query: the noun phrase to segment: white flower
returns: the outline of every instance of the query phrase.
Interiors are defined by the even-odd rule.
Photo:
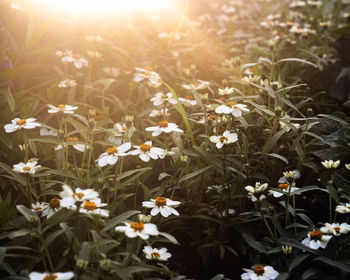
[[[221,105],[215,109],[215,112],[219,114],[231,114],[235,117],[241,117],[243,111],[248,112],[250,111],[245,104],[239,104],[236,102],[227,102],[226,105]]]
[[[62,88],[75,87],[77,84],[75,80],[66,79],[61,81],[60,82],[58,85],[58,87]]]
[[[95,191],[92,189],[83,189],[77,188],[73,191],[71,187],[65,184],[62,186],[63,192],[62,190],[59,194],[61,198],[70,197],[77,201],[81,202],[87,200],[93,200],[97,198],[98,198],[99,194]]]
[[[120,74],[120,69],[119,69],[115,67],[103,67],[102,69],[104,73],[108,75],[114,77],[112,78],[117,78]]]
[[[149,238],[150,235],[155,236],[159,235],[159,232],[156,225],[151,223],[133,222],[124,222],[125,226],[116,226],[115,230],[120,232],[124,232],[127,237],[132,238],[139,237],[145,240]]]
[[[44,210],[44,209],[48,207],[48,203],[44,202],[35,202],[37,203],[33,203],[31,206],[31,210],[34,212],[40,212]]]
[[[299,189],[299,188],[292,186],[290,186],[290,185],[285,177],[281,177],[279,180],[278,188],[281,192],[276,191],[272,190],[269,190],[269,194],[272,195],[276,198],[278,198],[284,195],[285,194],[290,192],[291,193]]]
[[[325,223],[325,226],[320,229],[321,232],[327,234],[333,234],[334,236],[338,236],[342,234],[347,234],[350,230],[350,225],[346,223],[343,223],[339,225],[339,223],[332,223],[334,224]]]
[[[258,195],[259,193],[260,195],[259,198],[260,201],[266,198],[267,197],[263,194],[260,194],[266,190],[268,186],[268,184],[267,183],[261,184],[260,182],[256,182],[254,187],[249,185],[244,188],[248,191],[248,197],[251,198],[252,202],[255,202],[259,199],[256,197],[257,193]]]
[[[243,270],[246,272],[242,274],[241,275],[241,279],[244,280],[271,280],[275,279],[279,276],[279,272],[278,272],[271,266],[269,266],[255,265],[252,270],[243,268]]]
[[[167,156],[174,156],[176,154],[175,151],[171,150],[170,151],[168,150],[164,150],[164,153],[160,154],[159,157],[161,159],[163,159]],[[181,156],[180,157],[181,159]]]
[[[297,123],[294,123],[290,122],[290,117],[288,116],[283,117],[285,118],[280,119],[279,124],[281,129],[285,128],[286,127],[287,127],[286,130],[288,132],[291,130],[289,129],[297,130],[299,129],[301,125]]]
[[[167,250],[166,248],[162,248],[158,249],[157,248],[153,248],[150,246],[145,246],[143,250],[144,254],[146,255],[146,259],[152,260],[165,261],[172,256],[171,253],[167,252]]]
[[[130,155],[139,155],[139,158],[144,161],[147,162],[151,159],[150,158],[154,159],[158,159],[159,157],[165,153],[165,150],[161,148],[153,147],[152,146],[152,141],[146,141],[145,143],[140,145],[141,146],[134,146],[135,150],[129,152]]]
[[[346,169],[350,170],[350,164],[345,164]]]
[[[60,273],[62,272],[51,273],[47,272],[43,273],[35,272],[31,272],[29,275],[29,279],[32,280],[68,280],[74,277],[74,273],[72,272],[66,272]]]
[[[150,215],[155,216],[156,216],[159,212],[162,216],[167,217],[172,214],[177,215],[179,215],[178,211],[177,211],[171,206],[177,206],[181,204],[182,203],[178,201],[174,201],[164,197],[156,197],[156,199],[151,199],[150,201],[146,201],[142,202],[142,206],[148,208],[152,208]]]
[[[151,117],[163,117],[165,114],[166,116],[169,115],[168,108],[165,108],[165,111],[164,109],[158,110],[152,110],[150,114],[148,115]]]
[[[211,185],[213,186],[208,186],[206,192],[214,191],[218,193],[221,193],[223,190],[223,186],[221,185]]]
[[[150,127],[146,128],[146,131],[152,131],[152,136],[157,136],[164,132],[164,133],[177,132],[183,133],[183,130],[182,130],[177,127],[179,126],[174,123],[170,123],[167,121],[160,121],[162,122],[158,122],[158,126]]]
[[[109,215],[109,211],[104,209],[99,209],[102,207],[104,207],[108,205],[105,203],[101,203],[101,199],[99,198],[94,198],[96,199],[87,200],[83,202],[79,210],[80,213],[84,213],[89,214],[99,215],[104,217],[108,217]]]
[[[90,146],[82,143],[75,143],[77,144],[72,144],[73,148],[78,151],[80,152],[84,152],[86,149],[90,149]],[[69,143],[73,143],[78,141],[80,140],[76,137],[68,137],[66,143],[63,143],[63,147],[66,147]],[[55,147],[55,151],[62,149],[62,144],[60,144]]]
[[[66,197],[62,199],[55,198],[51,199],[46,208],[44,210],[43,208],[42,217],[48,216],[46,217],[49,218],[59,210],[62,208],[66,208],[68,209],[75,210],[76,208],[75,201],[73,198],[69,197]]]
[[[306,246],[311,248],[317,250],[319,247],[324,248],[328,245],[327,244],[332,237],[331,235],[324,235],[321,231],[317,230],[315,230],[313,231],[308,233],[308,237],[304,239],[301,243]]]
[[[350,213],[350,203],[346,203],[344,204],[340,204],[336,206],[336,212],[343,214],[348,213]]]
[[[194,91],[195,90],[199,90],[204,89],[209,87],[210,83],[208,81],[198,80],[197,83],[193,84],[187,84],[183,85],[183,89],[184,87],[185,89]]]
[[[218,94],[221,95],[231,95],[233,93],[234,89],[235,88],[229,88],[227,87],[223,89],[219,88],[218,90]]]
[[[31,160],[26,163],[22,162],[21,162],[17,164],[13,165],[13,171],[18,172],[16,173],[34,174],[35,174],[37,169],[41,168],[41,166],[36,164],[38,163],[38,162],[34,160]]]
[[[289,171],[287,171],[283,172],[283,174],[286,180],[291,179],[295,179],[293,180],[299,179],[301,175],[299,171],[296,168],[295,170]]]
[[[57,132],[53,130],[50,130],[45,128],[41,128],[40,131],[40,136],[57,136]]]
[[[131,147],[131,143],[127,142],[118,147],[114,146],[107,148],[106,152],[100,155],[98,159],[97,158],[98,164],[101,167],[108,165],[106,164],[113,165],[118,161],[118,157],[121,156],[125,156],[129,155],[125,152],[128,151]]]
[[[136,72],[137,71],[134,75],[134,81],[136,82],[140,82],[144,80],[148,80],[147,81],[148,86],[156,88],[160,86],[161,86],[161,79],[158,73],[154,72],[152,68],[151,67],[147,67],[143,68],[135,67]]]
[[[56,107],[52,105],[48,104],[49,109],[48,112],[49,113],[57,113],[61,112],[67,114],[73,114],[75,110],[79,109],[78,108],[78,107],[62,104],[57,105],[57,107]]]
[[[230,144],[236,142],[238,139],[238,137],[236,133],[231,133],[231,132],[227,130],[220,136],[214,136],[216,135],[210,136],[209,140],[213,143],[215,143],[217,148],[220,149],[226,144]]]
[[[86,52],[88,55],[89,56],[93,58],[100,59],[98,58],[102,58],[103,54],[99,52],[91,50],[87,50]]]
[[[85,39],[85,40],[95,42],[99,42],[105,40],[103,39],[105,38],[100,35],[88,35],[90,36],[86,36]]]
[[[22,128],[27,129],[32,129],[36,127],[40,127],[42,125],[38,123],[37,123],[35,118],[31,118],[25,119],[16,118],[14,119],[13,119],[11,124],[6,124],[4,127],[6,133],[9,133],[22,129]]]
[[[82,68],[85,66],[86,68],[88,65],[88,61],[83,57],[77,54],[73,54],[73,52],[69,50],[67,50],[63,52],[61,51],[57,51],[56,54],[57,55],[60,57],[61,57],[61,62],[65,64],[69,63],[73,63],[73,64],[77,69],[81,69]]]
[[[177,104],[177,101],[170,92],[165,94],[161,92],[157,93],[155,95],[151,100],[152,101],[154,106],[158,106],[164,103],[164,102],[168,102],[172,104]]]
[[[177,98],[180,100],[178,101],[180,101],[186,105],[193,106],[197,105],[197,101],[191,96],[185,96],[184,98],[182,97]]]
[[[335,162],[332,160],[324,160],[326,161],[322,161],[321,163],[325,168],[330,169],[334,168],[334,169],[338,167],[340,164],[340,160],[335,161]]]

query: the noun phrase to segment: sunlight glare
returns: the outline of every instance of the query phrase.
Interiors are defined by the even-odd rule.
[[[35,7],[41,10],[50,11],[57,13],[64,13],[76,16],[100,15],[102,16],[106,15],[119,14],[131,13],[135,11],[146,13],[158,13],[167,10],[171,10],[174,6],[173,0],[27,0],[35,4]]]

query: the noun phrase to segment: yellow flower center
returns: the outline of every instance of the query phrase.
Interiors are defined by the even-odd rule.
[[[151,147],[151,145],[145,144],[141,144],[140,147],[140,149],[144,152],[150,151]]]
[[[260,276],[264,274],[265,270],[264,271],[264,266],[256,266],[255,268],[254,266],[254,271],[256,275]]]
[[[123,126],[121,127],[123,131],[126,131],[127,129],[127,127],[125,126]]]
[[[25,125],[26,123],[26,119],[21,119],[16,121],[16,125]]]
[[[220,142],[223,142],[228,140],[228,138],[224,136],[221,136],[220,138]]]
[[[84,204],[84,208],[89,211],[92,211],[96,209],[97,207],[96,203],[90,201],[86,201]]]
[[[29,171],[31,168],[32,167],[26,166],[21,169],[24,171]]]
[[[209,114],[209,118],[213,120],[217,119],[216,118],[216,115],[214,114],[210,115]]]
[[[279,189],[283,190],[287,190],[289,185],[288,183],[279,183],[278,186]]]
[[[151,255],[152,259],[158,259],[160,256],[161,255],[157,252],[152,252]]]
[[[196,88],[200,87],[200,84],[194,84],[193,87]]]
[[[191,96],[185,96],[185,99],[189,100],[193,100],[195,99]]]
[[[84,194],[82,193],[73,193],[73,197],[78,197],[76,198],[82,199],[83,196],[84,198]]]
[[[336,233],[340,233],[341,228],[337,226],[337,227],[332,228],[336,231]]]
[[[144,223],[140,222],[131,222],[130,225],[130,227],[134,229],[136,231],[137,231],[141,232],[144,228]]]
[[[70,142],[78,141],[78,138],[76,137],[69,137],[68,136],[67,141]]]
[[[117,146],[114,146],[107,148],[106,152],[110,155],[118,152],[117,148],[115,147]]]
[[[67,106],[64,104],[60,104],[56,106],[58,107],[56,108],[63,109]]]
[[[45,280],[53,280],[57,279],[58,276],[53,274],[51,274],[46,276],[42,279]]]
[[[52,209],[56,209],[60,207],[60,200],[56,198],[54,198],[50,200],[49,205]]]
[[[166,198],[164,197],[157,197],[156,200],[155,204],[159,207],[162,207],[166,205]]]
[[[227,104],[229,107],[233,107],[233,106],[237,105],[237,102],[227,102]]]
[[[158,122],[159,127],[165,128],[168,127],[168,121],[160,121],[162,122]]]
[[[41,211],[43,209],[41,207],[37,207],[33,209],[36,211]]]
[[[165,94],[162,94],[161,98],[164,99],[168,98],[169,97]]]
[[[148,66],[146,66],[143,68],[149,71],[153,71],[153,68]]]
[[[321,239],[323,235],[323,233],[321,231],[317,230],[310,232],[310,239],[315,241],[320,240],[321,240]]]

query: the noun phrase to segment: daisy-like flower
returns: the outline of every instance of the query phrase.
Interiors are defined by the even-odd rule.
[[[346,203],[344,204],[340,204],[336,206],[336,210],[335,211],[342,214],[350,213],[350,203]]]
[[[263,192],[267,189],[268,185],[267,183],[261,184],[260,182],[256,182],[254,187],[249,185],[244,188],[248,191],[248,198],[249,198],[253,201],[251,202],[256,202],[257,200],[261,200],[260,201],[266,198],[267,197],[263,194],[261,193]],[[259,198],[256,197],[259,196]]]
[[[174,201],[170,199],[163,197],[156,197],[156,199],[151,199],[150,201],[146,201],[142,202],[142,206],[148,208],[152,208],[151,212],[149,213],[153,216],[156,216],[159,212],[162,216],[167,217],[172,214],[179,216],[177,215],[179,215],[178,211],[173,208],[172,206],[177,206],[181,204],[181,202],[179,201]]]
[[[273,197],[278,198],[280,197],[287,193],[291,192],[291,193],[299,189],[300,188],[295,187],[290,185],[285,177],[281,177],[279,180],[278,185],[278,189],[283,192],[280,192],[272,190],[269,190],[269,194],[275,196]]]
[[[321,163],[325,168],[329,169],[333,169],[337,168],[340,164],[340,160],[335,161],[331,160],[324,160],[326,161],[322,161]]]
[[[135,67],[136,72],[134,75],[134,81],[136,82],[140,82],[144,80],[148,80],[147,81],[148,86],[156,88],[160,86],[161,86],[161,79],[158,73],[154,72],[152,67],[145,67],[143,68]]]
[[[132,238],[139,237],[145,240],[149,238],[149,236],[155,236],[159,235],[159,232],[156,225],[151,223],[135,222],[124,222],[125,226],[118,226],[114,229],[119,232],[124,232],[127,237]]]
[[[152,110],[150,114],[148,115],[151,117],[162,117],[167,116],[169,115],[168,108],[165,108],[165,110],[161,109],[163,110]]]
[[[217,135],[210,136],[209,140],[213,143],[215,143],[217,148],[220,149],[226,144],[230,144],[236,142],[238,139],[238,137],[236,133],[231,133],[230,131],[226,130],[222,135],[216,136]]]
[[[55,136],[53,137],[57,136],[57,132],[53,130],[50,130],[46,128],[41,128],[40,131],[40,136]]]
[[[279,276],[279,272],[278,272],[271,266],[256,265],[252,268],[254,269],[247,269],[243,268],[243,269],[245,272],[246,273],[241,274],[241,279],[244,280],[271,280],[275,279]]]
[[[154,97],[151,98],[151,102],[152,101],[154,106],[158,106],[163,104],[164,102],[168,102],[172,104],[177,104],[177,100],[174,98],[172,93],[170,92],[165,94],[161,92],[157,93],[156,93]]]
[[[48,104],[48,105],[49,108],[48,113],[61,113],[70,114],[74,114],[74,111],[78,109],[78,107],[68,105],[64,104],[60,104],[56,107],[50,104]]]
[[[117,78],[120,74],[120,69],[119,69],[115,67],[103,67],[102,69],[104,73],[114,78]]]
[[[61,62],[64,64],[73,63],[74,66],[78,69],[89,66],[88,65],[88,61],[83,57],[78,54],[73,54],[73,52],[69,50],[67,50],[63,52],[61,51],[57,51],[56,54],[57,55],[60,57],[61,57]]]
[[[97,59],[102,58],[103,54],[99,52],[92,50],[87,50],[86,53],[87,53],[89,57],[95,58]]]
[[[153,248],[150,246],[145,246],[143,250],[144,254],[146,255],[146,259],[152,260],[165,261],[171,257],[172,256],[171,253],[167,252],[167,249],[163,247],[164,248],[156,249],[158,248]]]
[[[232,101],[228,102],[227,101],[226,105],[222,105],[218,106],[215,110],[216,113],[221,114],[231,114],[235,117],[241,117],[243,112],[248,112],[250,111],[245,104],[239,104],[236,102],[230,102]]]
[[[179,97],[179,101],[181,101],[186,107],[186,105],[189,106],[193,106],[197,105],[197,101],[191,96],[186,96],[184,97]]]
[[[66,88],[75,87],[77,84],[75,80],[67,79],[60,81],[60,84],[59,82],[58,87],[62,88]]]
[[[157,136],[164,132],[165,133],[176,132],[183,133],[183,130],[179,129],[177,124],[173,123],[169,123],[168,121],[160,121],[162,122],[158,122],[158,126],[151,127],[147,127],[146,130],[146,131],[150,131],[152,132],[152,136]]]
[[[35,202],[37,203],[32,203],[31,207],[31,211],[34,212],[40,212],[44,210],[44,209],[48,207],[48,203],[44,202]]]
[[[53,215],[59,210],[63,208],[74,210],[76,209],[75,201],[73,198],[69,197],[66,197],[62,199],[55,198],[51,199],[46,208],[44,210],[43,208],[42,217],[46,217],[49,218]]]
[[[100,155],[98,159],[97,158],[98,164],[101,167],[108,165],[106,164],[113,165],[118,161],[118,157],[121,156],[125,156],[129,155],[126,153],[131,147],[131,143],[127,142],[117,147],[115,146],[114,146],[107,148],[106,152]]]
[[[188,90],[196,91],[208,88],[210,84],[208,81],[200,80],[198,80],[197,83],[193,84],[184,84],[182,87]]]
[[[235,88],[229,88],[227,87],[223,89],[219,88],[218,90],[218,94],[221,95],[231,95],[233,93],[234,89]]]
[[[87,200],[83,202],[79,210],[80,213],[84,213],[88,214],[99,215],[104,217],[108,217],[109,215],[109,211],[101,208],[107,206],[107,204],[105,203],[101,203],[101,199],[99,198],[94,198],[96,199]]]
[[[32,129],[36,127],[40,127],[42,125],[38,123],[37,123],[35,118],[31,118],[25,119],[16,118],[14,119],[13,119],[11,124],[6,124],[4,127],[4,128],[7,134],[8,133],[14,132],[23,128],[26,129]]]
[[[350,230],[350,225],[346,223],[343,223],[339,225],[339,223],[333,223],[331,224],[327,223],[326,222],[324,227],[321,227],[320,231],[325,234],[333,234],[334,236],[338,236],[342,234],[347,234]]]
[[[18,173],[31,174],[35,174],[37,170],[38,169],[42,167],[39,165],[37,165],[38,162],[34,160],[31,160],[26,163],[22,162],[21,162],[17,164],[13,165],[13,171],[17,172]]]
[[[306,246],[316,250],[321,247],[321,248],[325,248],[332,237],[332,235],[327,235],[323,234],[320,230],[315,230],[313,231],[308,233],[308,237],[304,239],[301,243]]]
[[[99,195],[98,192],[97,192],[92,189],[83,189],[77,188],[73,191],[71,187],[65,184],[62,186],[63,192],[62,190],[59,194],[61,198],[70,197],[74,199],[75,201],[82,202],[86,200],[93,200],[97,198],[98,198]]]
[[[284,177],[286,180],[291,179],[295,180],[300,178],[301,176],[300,172],[296,169],[295,170],[289,171],[287,171],[283,172]]]
[[[134,146],[135,150],[129,152],[130,155],[139,155],[139,158],[147,163],[151,158],[156,160],[157,159],[166,152],[165,151],[165,150],[161,148],[156,147],[152,147],[152,141],[146,141],[146,142],[142,144],[139,146]]]
[[[90,146],[82,143],[78,143],[74,144],[73,143],[78,141],[80,140],[76,137],[68,137],[66,143],[63,143],[63,147],[65,147],[69,144],[67,143],[72,143],[73,148],[78,151],[80,152],[84,152],[85,150],[90,148]],[[60,144],[56,146],[55,149],[57,151],[61,149],[62,149],[62,144]]]
[[[61,273],[61,272],[52,273],[46,272],[42,273],[36,272],[31,272],[29,275],[29,279],[32,280],[68,280],[74,277],[74,273],[72,272],[65,272]]]

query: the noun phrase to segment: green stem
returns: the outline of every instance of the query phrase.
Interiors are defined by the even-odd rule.
[[[276,241],[277,239],[272,230],[265,216],[262,211],[260,212],[266,226],[272,238],[272,239]]]

